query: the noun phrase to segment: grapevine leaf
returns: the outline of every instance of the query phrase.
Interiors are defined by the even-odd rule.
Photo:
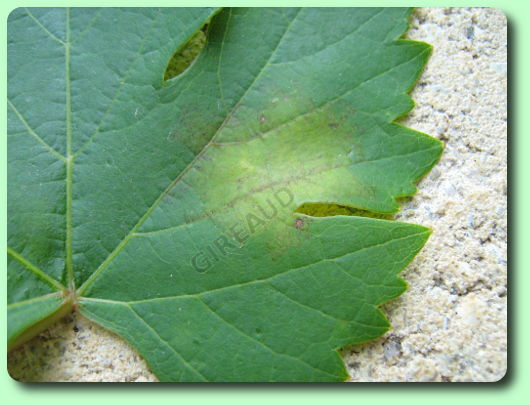
[[[336,349],[380,337],[390,326],[378,306],[404,292],[407,284],[397,276],[425,244],[431,230],[417,225],[359,216],[315,216],[322,204],[340,204],[339,213],[362,210],[382,214],[398,211],[396,197],[413,195],[416,181],[434,165],[441,153],[440,141],[392,122],[414,106],[407,93],[420,74],[431,50],[428,44],[398,39],[406,29],[410,9],[273,9],[246,8],[226,9],[46,9],[15,9],[8,21],[8,345],[14,348],[76,306],[87,317],[124,337],[137,349],[161,381],[342,381],[347,375]],[[207,42],[195,61],[169,78],[168,61],[202,30]]]

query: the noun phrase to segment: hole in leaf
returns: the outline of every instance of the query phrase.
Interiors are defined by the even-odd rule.
[[[393,219],[393,214],[385,214],[375,213],[370,211],[353,208],[332,203],[304,203],[295,210],[295,212],[315,217],[322,217],[342,215],[352,216],[356,216],[389,220]]]
[[[179,75],[189,68],[196,59],[206,43],[206,31],[209,24],[206,24],[197,32],[182,46],[173,54],[169,61],[164,74],[164,80],[166,81]]]

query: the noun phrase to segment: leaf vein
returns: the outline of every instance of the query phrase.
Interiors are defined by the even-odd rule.
[[[135,232],[132,237],[148,237],[154,235],[168,232],[172,232],[186,226],[193,225],[206,219],[210,218],[215,214],[222,212],[225,209],[232,206],[237,202],[243,200],[249,196],[254,194],[259,191],[267,190],[279,184],[289,184],[298,180],[307,178],[307,174],[304,174],[296,176],[292,176],[281,181],[274,181],[262,186],[258,189],[253,189],[242,195],[226,203],[220,207],[205,214],[193,220],[166,228],[152,231],[142,232]],[[315,171],[313,173],[321,174],[335,170],[367,163],[375,162],[408,156],[416,154],[428,152],[432,150],[439,150],[438,146],[434,146],[429,148],[423,149],[408,153],[395,155],[381,158],[360,161],[344,165],[338,165],[325,168],[321,170]]]
[[[266,131],[252,137],[250,137],[241,141],[221,142],[215,142],[214,145],[219,147],[240,144],[244,144],[257,139],[261,139],[282,127],[296,121],[301,120],[312,113],[320,111],[346,96],[360,87],[379,77],[384,75],[390,72],[394,69],[406,64],[428,52],[429,48],[427,48],[414,57],[374,75],[356,84],[351,88],[331,99],[313,108],[302,114],[297,115],[279,123]],[[375,115],[367,111],[363,112],[370,115]],[[391,122],[395,119],[390,119],[386,122]]]
[[[104,8],[99,8],[99,9],[95,14],[91,20],[83,30],[83,31],[79,33],[76,37],[71,40],[71,44],[73,44],[78,41],[94,26],[101,13],[103,9]]]
[[[202,299],[198,298],[199,301],[214,315],[225,324],[237,332],[245,338],[252,341],[256,343],[260,346],[264,348],[275,355],[279,355],[283,357],[286,357],[301,363],[306,366],[310,367],[312,369],[323,373],[327,375],[336,378],[338,377],[322,369],[318,368],[311,364],[299,358],[286,353],[279,352],[263,342],[253,337],[239,328],[229,322],[224,318],[216,311]]]
[[[221,44],[219,53],[217,70],[216,72],[218,84],[219,89],[222,103],[225,111],[227,110],[226,105],[222,83],[221,77],[220,73],[224,47],[226,34],[228,30],[230,21],[232,17],[232,8],[229,8],[228,13],[228,17],[226,22],[225,27],[221,41]]]
[[[70,8],[66,8],[65,12],[66,22],[65,64],[65,73],[66,93],[65,97],[66,111],[66,152],[67,156],[66,165],[66,237],[65,243],[66,255],[66,270],[69,286],[73,292],[75,289],[74,280],[73,257],[73,171],[74,159],[72,156],[72,127],[71,88],[71,83],[70,34]]]
[[[131,311],[140,321],[146,325],[148,329],[152,331],[160,340],[162,342],[183,362],[185,366],[198,376],[205,381],[209,381],[204,375],[195,368],[179,353],[175,349],[167,340],[163,339],[161,335],[143,318],[142,318],[132,306],[128,305],[128,306]]]
[[[28,299],[21,301],[15,302],[7,305],[7,309],[14,308],[35,302],[48,299],[48,298],[64,296],[62,291],[58,291],[56,292]]]
[[[55,41],[59,42],[59,43],[65,47],[66,43],[53,34],[30,12],[28,8],[24,8],[24,10],[28,16],[32,19],[34,23],[46,33],[49,37]]]
[[[115,92],[113,97],[110,102],[95,130],[89,137],[85,143],[74,153],[74,156],[81,154],[93,141],[100,132],[101,128],[112,108],[118,98],[136,63],[140,57],[144,46],[151,33],[156,22],[161,15],[162,11],[160,10],[156,17],[152,20],[150,27],[140,43],[136,52],[132,59],[131,63],[127,70],[124,74],[122,79]]]
[[[330,258],[324,258],[314,262],[310,263],[275,274],[266,278],[258,279],[240,283],[225,286],[195,293],[184,294],[173,296],[161,297],[127,301],[116,301],[97,298],[85,297],[82,299],[93,300],[103,300],[116,303],[137,304],[165,300],[197,297],[222,291],[246,286],[254,284],[258,284],[266,282],[278,277],[284,276],[292,272],[301,270],[305,268],[319,264],[326,261],[335,262],[342,258],[360,253],[360,252],[374,248],[383,246],[399,240],[404,240],[424,234],[428,234],[430,231],[422,231],[416,233],[401,237],[390,239],[384,242],[364,247],[352,252],[348,252],[339,256]]]
[[[7,253],[11,256],[26,268],[47,283],[53,287],[61,291],[67,289],[63,285],[56,280],[51,277],[27,259],[13,249],[7,246]]]
[[[51,153],[59,159],[66,162],[66,157],[61,154],[52,147],[47,143],[33,130],[29,124],[20,112],[11,101],[9,98],[7,100],[8,104],[17,116],[24,126],[29,134],[31,135]]]
[[[385,11],[385,8],[381,8],[381,9],[360,24],[352,31],[339,40],[332,42],[323,47],[312,54],[303,56],[299,58],[283,62],[274,62],[270,65],[284,65],[298,62],[309,56],[313,56],[324,50],[341,42],[356,34],[359,30],[373,19]]]

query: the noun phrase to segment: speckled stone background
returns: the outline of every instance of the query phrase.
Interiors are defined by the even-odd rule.
[[[401,275],[411,286],[406,293],[383,307],[394,328],[383,337],[368,344],[345,348],[342,353],[352,381],[497,381],[505,374],[507,366],[507,75],[507,24],[505,16],[495,8],[419,8],[414,12],[407,38],[428,42],[434,46],[434,52],[423,75],[412,94],[418,107],[401,123],[441,139],[446,145],[441,162],[420,182],[418,194],[406,201],[396,219],[433,227],[433,233],[425,248]],[[74,313],[9,355],[8,366],[11,377],[23,381],[156,381],[143,360],[120,338]]]

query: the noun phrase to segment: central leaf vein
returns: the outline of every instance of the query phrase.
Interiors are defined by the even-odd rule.
[[[184,294],[173,296],[152,298],[130,301],[116,301],[104,299],[85,297],[82,299],[106,302],[112,302],[126,304],[135,304],[172,299],[197,297],[222,291],[246,286],[256,284],[260,284],[268,282],[278,277],[287,275],[287,274],[314,266],[324,262],[338,263],[339,259],[348,257],[370,249],[384,246],[396,241],[407,240],[407,239],[417,237],[424,234],[429,234],[429,231],[422,231],[416,233],[388,240],[387,241],[364,247],[335,257],[327,258],[323,258],[315,262],[296,267],[292,267],[284,271],[272,275],[268,277],[235,284],[228,285],[208,290],[202,291],[196,293]],[[355,280],[360,281],[360,279],[354,278]],[[367,284],[363,280],[363,284]]]
[[[71,77],[70,72],[71,68],[70,51],[70,38],[71,34],[70,29],[70,8],[65,9],[66,22],[65,62],[66,104],[66,153],[67,157],[66,162],[66,249],[66,267],[68,286],[71,291],[75,291],[75,285],[73,263],[73,219],[72,211],[73,179],[73,169],[74,159],[72,155],[72,118],[71,95]]]

